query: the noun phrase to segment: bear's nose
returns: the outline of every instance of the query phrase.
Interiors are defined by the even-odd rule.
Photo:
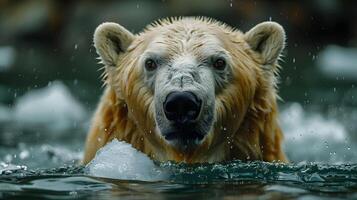
[[[196,95],[191,92],[172,92],[167,96],[163,106],[164,106],[164,111],[167,119],[181,125],[189,124],[197,118],[199,114],[201,106],[201,102],[197,97]]]

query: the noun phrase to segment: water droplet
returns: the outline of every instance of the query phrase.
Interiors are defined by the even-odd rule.
[[[294,64],[296,60],[294,57],[292,61]]]
[[[76,43],[74,46],[75,51],[76,50],[78,49],[78,45]]]
[[[4,159],[6,163],[7,161],[9,164],[12,160],[12,156],[9,154],[7,154]]]
[[[272,21],[272,17],[270,15],[269,20],[270,21]]]
[[[329,146],[326,140],[324,143],[326,148],[327,148],[328,150]]]
[[[19,157],[20,159],[24,159],[28,158],[30,154],[28,150],[24,150],[20,152]]]

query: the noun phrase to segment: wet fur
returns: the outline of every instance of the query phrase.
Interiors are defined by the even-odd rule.
[[[87,137],[85,153],[83,163],[88,163],[94,156],[96,151],[114,138],[125,141],[131,144],[137,149],[155,159],[161,161],[171,160],[181,162],[193,163],[198,162],[216,162],[235,159],[248,160],[281,161],[287,161],[281,146],[283,135],[278,123],[278,111],[277,102],[278,96],[276,90],[278,67],[277,61],[284,46],[285,38],[284,32],[280,25],[272,22],[266,22],[258,25],[245,34],[222,23],[208,18],[171,18],[156,22],[146,28],[142,33],[134,35],[119,25],[112,23],[103,24],[105,31],[97,31],[94,40],[98,52],[105,67],[105,78],[106,88],[93,118],[91,127]],[[140,57],[159,33],[163,37],[167,37],[167,42],[178,41],[185,42],[177,38],[181,33],[183,38],[191,37],[190,34],[196,34],[193,38],[197,38],[197,34],[201,37],[194,44],[198,47],[206,42],[204,38],[209,38],[213,35],[218,38],[224,49],[229,53],[232,60],[230,80],[215,89],[215,113],[213,127],[201,145],[193,151],[186,153],[179,151],[168,144],[158,133],[155,120],[154,90],[146,83],[143,69],[139,67]],[[183,49],[173,49],[165,52],[174,56]],[[106,39],[108,35],[114,34],[114,40]],[[121,35],[120,38],[127,38],[116,42],[117,35]],[[201,55],[197,52],[193,52],[196,57]]]

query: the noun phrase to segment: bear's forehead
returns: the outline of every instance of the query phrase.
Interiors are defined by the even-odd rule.
[[[182,18],[184,19],[159,22],[148,27],[146,31],[141,35],[141,39],[148,42],[148,49],[165,51],[170,54],[182,53],[183,52],[200,53],[210,51],[220,51],[224,49],[223,46],[224,41],[228,41],[232,39],[240,39],[240,32],[233,29],[222,23],[203,18]]]

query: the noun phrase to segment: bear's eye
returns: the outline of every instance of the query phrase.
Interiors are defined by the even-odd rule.
[[[145,67],[148,71],[152,71],[156,69],[157,67],[157,65],[155,61],[151,59],[147,59],[145,62]]]
[[[226,63],[224,59],[219,58],[215,60],[213,64],[213,67],[218,70],[222,70],[225,69],[226,65]]]

